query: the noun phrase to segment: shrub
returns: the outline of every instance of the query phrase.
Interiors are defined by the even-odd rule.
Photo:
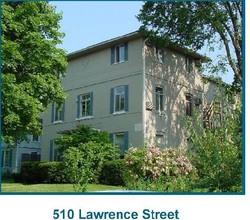
[[[103,166],[101,176],[100,174],[100,179],[99,179],[101,183],[109,185],[121,186],[125,186],[124,177],[126,170],[126,165],[124,159],[118,159],[116,160],[106,161]]]
[[[190,188],[190,182],[194,179],[195,175],[195,169],[192,165],[187,157],[181,154],[179,150],[170,148],[168,149],[162,149],[153,146],[148,148],[144,147],[134,148],[130,148],[125,156],[125,159],[128,170],[127,174],[125,175],[125,179],[126,187],[130,189],[144,190],[163,191],[188,191]]]
[[[237,108],[233,111],[229,107],[230,105],[224,108],[223,117],[223,122],[217,122],[215,127],[211,129],[205,129],[197,116],[195,121],[188,121],[187,124],[187,129],[190,135],[189,148],[190,149],[189,156],[190,159],[197,169],[198,177],[195,187],[198,188],[205,188],[213,192],[225,192],[242,191],[242,142],[240,118],[241,116],[241,109]],[[194,127],[194,122],[197,124]]]
[[[23,162],[21,166],[21,170],[19,174],[14,175],[14,180],[17,182],[21,182],[30,184],[33,183],[69,183],[70,181],[69,175],[68,175],[66,171],[66,167],[64,162]]]
[[[55,162],[41,162],[39,165],[39,170],[41,173],[42,178],[43,182],[50,183],[69,183],[70,181],[69,175],[66,170],[66,166],[64,162],[57,162],[53,161]]]
[[[102,170],[103,165],[107,161],[118,157],[118,153],[112,144],[102,144],[93,142],[89,142],[84,144],[81,144],[77,147],[71,147],[66,150],[64,154],[65,162],[66,162],[67,170],[71,175],[71,180],[74,184],[74,189],[77,191],[85,191],[88,183],[93,182],[97,182],[98,179]]]
[[[24,162],[21,164],[20,179],[22,182],[30,184],[31,183],[39,183],[43,182],[41,172],[39,172],[39,166],[40,162]]]

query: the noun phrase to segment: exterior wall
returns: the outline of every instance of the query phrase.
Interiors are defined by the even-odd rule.
[[[65,103],[63,120],[58,122],[51,121],[52,109],[49,109],[48,114],[43,116],[43,133],[41,141],[42,151],[42,161],[48,161],[53,160],[53,150],[54,146],[53,141],[64,131],[75,129],[78,125],[85,124],[89,125],[94,128],[106,131],[112,135],[121,132],[126,133],[127,145],[139,146],[146,142],[149,145],[158,144],[162,147],[177,147],[186,143],[186,137],[184,127],[187,105],[187,94],[191,94],[192,98],[192,107],[202,113],[202,101],[206,93],[212,100],[213,94],[210,89],[217,87],[209,83],[205,85],[199,72],[196,62],[203,57],[197,54],[185,54],[183,50],[176,50],[165,48],[163,53],[161,54],[162,62],[157,57],[159,50],[155,47],[146,43],[142,36],[136,35],[126,35],[126,37],[122,37],[90,47],[85,50],[77,52],[70,57],[66,77],[62,79],[62,85],[68,97]],[[124,85],[129,94],[126,93],[128,100],[128,110],[123,112],[113,113],[109,110],[112,103],[111,96],[113,88]],[[79,95],[87,93],[91,94],[93,115],[83,118],[79,118],[77,106],[79,102]],[[112,47],[123,44],[128,42],[128,61],[112,64]],[[163,94],[163,108],[159,112],[156,108],[156,87],[162,88]],[[194,61],[190,70],[187,61],[191,59]],[[194,100],[199,100],[198,104],[194,105]]]
[[[139,145],[143,142],[142,121],[142,99],[143,89],[142,76],[143,70],[142,57],[143,39],[136,39],[128,42],[128,61],[111,65],[110,59],[111,55],[111,47],[105,48],[94,53],[87,54],[81,57],[69,61],[66,78],[62,79],[62,83],[64,90],[68,95],[65,105],[64,114],[64,121],[57,123],[51,123],[51,109],[49,109],[48,114],[43,116],[43,123],[42,152],[42,161],[50,161],[50,145],[51,141],[57,138],[62,131],[75,129],[78,124],[86,124],[91,126],[96,129],[101,129],[109,133],[120,132],[128,132],[128,139],[129,145]],[[120,114],[110,113],[110,92],[113,87],[128,85],[128,111]],[[93,93],[93,116],[85,118],[77,118],[77,96],[89,92]]]
[[[148,45],[145,49],[146,53],[146,102],[154,105],[154,109],[146,111],[146,138],[149,145],[156,144],[156,136],[162,137],[161,146],[164,147],[177,147],[186,143],[186,138],[184,128],[184,123],[186,115],[186,93],[192,94],[193,98],[197,98],[202,99],[203,93],[203,84],[201,75],[199,73],[195,63],[193,63],[193,70],[190,74],[186,68],[186,58],[184,55],[169,49],[164,49],[163,63],[157,62],[156,48]],[[155,91],[156,87],[163,88],[163,111],[156,111],[156,95]],[[201,105],[197,108],[201,109]]]
[[[2,156],[1,165],[2,171],[3,173],[8,172],[19,172],[21,167],[21,162],[33,160],[40,161],[41,154],[40,141],[40,137],[38,137],[38,141],[33,141],[32,139],[32,135],[28,136],[29,141],[23,141],[15,146],[11,147],[4,143],[2,145]]]

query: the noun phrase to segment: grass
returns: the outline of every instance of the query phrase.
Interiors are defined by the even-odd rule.
[[[10,181],[3,181],[1,185],[1,191],[4,192],[19,192],[23,193],[24,192],[66,192],[75,192],[72,184],[30,184],[14,183]],[[105,185],[97,184],[88,184],[86,192],[106,191],[115,190],[123,190],[123,188],[121,187]]]

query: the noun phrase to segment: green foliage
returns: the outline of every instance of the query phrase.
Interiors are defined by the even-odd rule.
[[[116,160],[106,161],[103,166],[101,174],[99,178],[100,183],[117,186],[123,186],[125,185],[124,181],[124,177],[126,172],[126,165],[124,159],[118,159]]]
[[[242,191],[242,147],[241,124],[240,117],[241,113],[241,109],[237,108],[233,110],[229,108],[230,104],[224,109],[223,122],[216,122],[216,117],[214,120],[215,127],[211,129],[204,129],[201,121],[198,117],[193,121],[189,121],[187,124],[187,129],[190,135],[189,146],[189,157],[192,163],[197,169],[198,178],[196,182],[196,188],[205,188],[210,191],[225,192]]]
[[[39,166],[40,162],[23,162],[21,165],[21,167],[20,176],[18,177],[21,182],[28,183],[28,184],[33,183],[41,183],[42,181],[42,176],[40,171],[39,173]]]
[[[21,166],[21,170],[20,173],[13,175],[15,182],[21,182],[30,184],[33,183],[69,183],[70,181],[68,173],[66,171],[66,167],[64,162],[23,162]]]
[[[41,162],[39,165],[39,172],[41,172],[42,179],[44,183],[70,183],[70,180],[69,175],[66,170],[66,166],[64,162],[58,162],[55,161],[51,162]]]
[[[63,135],[56,139],[56,144],[60,153],[64,153],[63,152],[70,147],[78,147],[83,144],[90,142],[94,142],[99,144],[102,145],[108,144],[112,144],[112,143],[107,132],[96,130],[87,125],[80,125],[74,130],[69,133]],[[107,154],[109,153],[108,151]]]
[[[58,71],[64,76],[67,64],[65,51],[57,47],[64,35],[63,33],[59,32],[59,25],[62,15],[55,12],[55,8],[50,5],[46,2],[1,2],[2,11],[1,24],[1,43],[2,64],[1,68],[2,76],[2,125],[3,140],[8,143],[24,139],[28,134],[32,133],[36,135],[41,132],[41,126],[38,120],[41,113],[46,111],[50,103],[55,102],[59,104],[63,102],[66,97],[62,89],[58,75]]]
[[[99,177],[103,167],[104,163],[109,160],[118,158],[118,154],[113,145],[114,144],[102,144],[94,142],[89,142],[85,144],[81,143],[76,147],[70,147],[66,150],[64,152],[63,156],[65,159],[67,169],[70,174],[71,181],[74,185],[74,189],[77,191],[84,192],[88,183],[97,181]]]
[[[241,1],[159,1],[157,2],[149,1],[144,3],[143,7],[138,16],[139,21],[143,24],[141,28],[144,31],[149,34],[152,40],[160,41],[157,37],[162,37],[167,44],[174,45],[178,45],[189,48],[196,51],[206,46],[211,51],[216,50],[213,48],[219,48],[220,51],[223,46],[225,50],[225,56],[220,55],[217,57],[218,63],[211,66],[211,72],[220,72],[225,70],[225,66],[229,64],[234,73],[234,89],[241,89],[242,79],[242,8]]]
[[[187,157],[181,154],[180,150],[171,148],[167,149],[161,149],[157,147],[141,147],[137,148],[130,148],[125,156],[125,159],[127,166],[128,171],[125,176],[126,187],[130,189],[142,190],[157,191],[180,192],[189,191],[190,185],[194,179],[196,170],[192,165]]]

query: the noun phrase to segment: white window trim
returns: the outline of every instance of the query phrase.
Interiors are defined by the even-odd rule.
[[[92,116],[84,116],[86,117],[81,117],[74,119],[78,121],[80,120],[84,120],[91,119],[94,117]]]

